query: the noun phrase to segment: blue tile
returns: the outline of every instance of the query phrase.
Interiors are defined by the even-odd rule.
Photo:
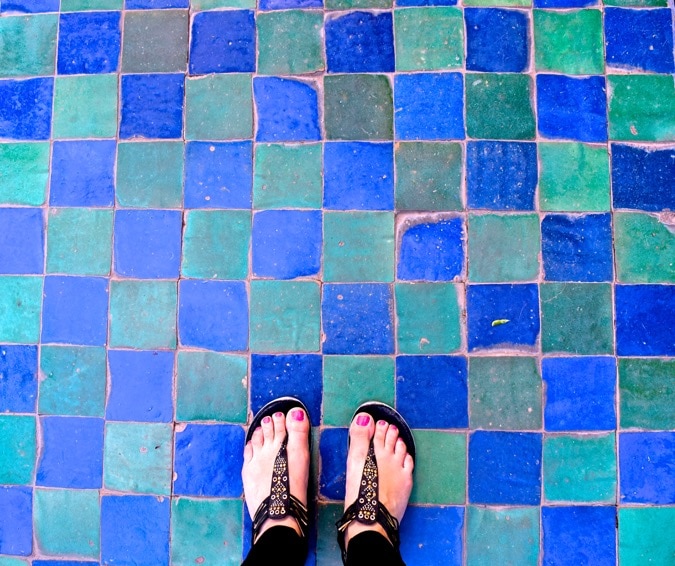
[[[383,72],[393,72],[395,68],[394,41],[393,36],[393,21],[391,12],[376,13],[357,11],[327,19],[325,23],[325,41],[328,72],[336,73]]]
[[[254,12],[249,10],[231,10],[229,11],[206,11],[195,14],[193,19],[190,50],[189,67],[190,74],[228,73],[235,72],[256,72],[256,32]]]
[[[673,462],[675,462],[675,432],[655,432],[623,433],[619,435],[620,493],[621,503],[638,503],[664,505],[670,505],[675,504],[675,476],[673,472]]]
[[[118,210],[115,215],[114,230],[114,269],[118,275],[137,278],[178,278],[181,258],[182,212],[173,210]]]
[[[51,132],[52,104],[54,79],[50,77],[21,80],[0,80],[0,139],[31,140],[49,140]]]
[[[488,285],[471,285],[467,287],[467,303],[468,343],[470,351],[482,348],[524,346],[535,346],[540,328],[538,286],[534,284],[492,284]],[[509,320],[504,324],[492,325],[495,320]]]
[[[464,266],[464,229],[462,217],[444,219],[436,222],[423,223],[407,226],[401,238],[397,270],[397,279],[404,280],[450,281],[462,274]]]
[[[259,10],[282,10],[287,9],[310,8],[319,8],[323,7],[323,0],[260,0],[258,6]]]
[[[80,141],[56,141],[53,144],[50,188],[50,206],[96,206],[105,207],[112,206],[114,201],[114,176],[116,145],[114,140],[84,140]]]
[[[467,52],[466,69],[476,71],[499,72],[523,72],[529,67],[529,19],[526,13],[514,10],[494,8],[465,8],[464,13],[466,28],[466,48]]]
[[[396,360],[396,408],[406,419],[412,428],[429,428],[433,429],[466,428],[468,423],[467,362],[464,356],[442,356],[399,356]]]
[[[40,486],[87,489],[100,489],[102,484],[104,419],[93,418],[49,416],[40,418],[41,430],[41,443],[42,449],[37,471],[36,484]]]
[[[42,208],[1,208],[0,213],[0,264],[0,274],[42,274],[44,270],[44,221]]]
[[[392,210],[394,206],[394,182],[393,143],[341,142],[326,142],[324,149],[324,206],[329,209],[340,210]]]
[[[614,357],[575,357],[571,358],[551,358],[542,360],[542,377],[546,385],[545,402],[545,430],[553,431],[612,430],[616,428],[615,398],[616,362]]]
[[[321,421],[322,391],[322,356],[313,354],[269,355],[263,355],[253,354],[251,361],[251,381],[250,388],[251,410],[254,414],[268,402],[276,398],[284,396],[293,396],[299,398],[307,406],[312,426],[319,426]]]
[[[457,4],[457,0],[396,0],[396,6],[402,7],[417,6],[454,6]]]
[[[189,0],[126,0],[126,9],[155,9],[178,8],[189,8]]]
[[[611,222],[611,214],[592,214],[579,216],[557,215],[546,215],[541,223],[542,253],[545,277],[546,281],[567,281],[590,282],[613,281],[613,248]]]
[[[409,506],[401,525],[401,555],[408,564],[413,564],[417,566],[436,566],[440,564],[447,566],[462,566],[463,548],[462,540],[464,521],[464,507],[444,507],[440,506],[426,507]]]
[[[675,65],[673,57],[673,47],[672,14],[669,8],[648,10],[640,9],[606,8],[604,12],[604,24],[606,47],[606,61],[609,66],[631,69],[637,69],[662,73],[675,73]]]
[[[32,553],[33,523],[32,489],[24,486],[14,486],[10,487],[0,486],[0,554],[5,554],[19,556],[28,556]]]
[[[319,489],[321,496],[330,500],[344,500],[345,494],[345,474],[348,444],[348,428],[326,428],[321,431],[320,445],[321,471],[319,481]]]
[[[109,297],[108,288],[109,282],[107,278],[93,277],[47,276],[44,283],[42,326],[41,342],[98,346],[103,346],[107,342],[108,308]]]
[[[675,286],[657,285],[616,285],[615,292],[616,339],[618,356],[675,356]]]
[[[185,208],[230,208],[245,209],[251,207],[252,199],[253,167],[252,155],[253,147],[252,142],[191,142],[186,145],[185,168]]]
[[[675,210],[675,148],[656,150],[651,148],[647,149],[628,145],[612,144],[612,184],[613,204],[615,208],[637,209],[649,211]]]
[[[617,513],[615,507],[577,506],[567,507],[542,507],[543,566],[567,566],[573,564],[592,564],[596,566],[616,566],[616,529]]]
[[[469,442],[469,502],[479,504],[540,505],[541,487],[542,440],[540,433],[497,432],[477,431],[471,434]]]
[[[168,139],[181,138],[182,134],[183,118],[184,74],[144,74],[142,75],[121,75],[121,105],[120,138],[126,139],[136,137]]]
[[[179,287],[179,309],[178,324],[180,341],[183,346],[190,346],[219,351],[243,351],[247,349],[248,341],[248,301],[246,287],[243,281],[217,281],[181,280]]]
[[[538,130],[541,135],[554,139],[567,139],[585,142],[603,142],[607,140],[607,118],[605,78],[601,76],[592,76],[584,78],[571,77],[562,75],[553,75],[539,74],[537,78],[537,98]]]
[[[39,13],[44,12],[59,12],[60,0],[3,0],[0,6],[0,11],[5,12]]]
[[[105,564],[133,564],[137,566],[160,566],[169,564],[169,550],[170,502],[169,498],[158,498],[154,496],[129,496],[107,495],[101,498],[101,561]]]
[[[408,140],[465,139],[463,114],[464,103],[463,96],[463,79],[461,73],[418,73],[416,74],[400,74],[395,76],[395,122],[397,139]]]
[[[184,430],[175,434],[175,456],[174,469],[177,477],[174,482],[174,494],[187,495],[236,498],[242,495],[241,468],[243,463],[244,431],[241,426],[220,424],[216,425],[188,424]]]
[[[98,562],[84,561],[58,560],[33,560],[32,566],[96,566],[99,564]]]
[[[505,210],[534,210],[535,192],[538,180],[538,168],[536,143],[527,142],[477,141],[467,143],[467,162],[466,166],[468,207],[474,209]]]
[[[600,0],[534,0],[534,8],[579,8],[597,5]]]
[[[106,419],[117,421],[156,422],[171,422],[173,418],[173,397],[172,392],[174,368],[174,353],[169,351],[152,351],[110,350],[108,354],[109,374],[109,387],[106,412]]]
[[[0,413],[10,412],[23,413],[35,412],[37,390],[37,347],[20,345],[0,345],[0,396]]]
[[[321,266],[322,240],[322,211],[274,210],[260,211],[253,216],[252,235],[252,270],[254,275],[261,277],[269,277],[277,279],[291,279],[297,277],[317,275]]]
[[[59,74],[91,74],[116,72],[118,68],[121,41],[120,18],[120,12],[106,11],[108,12],[77,12],[61,14],[59,26],[58,56],[57,69]]]

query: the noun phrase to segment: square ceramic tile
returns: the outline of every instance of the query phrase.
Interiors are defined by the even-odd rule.
[[[401,550],[402,557],[411,563],[428,564],[441,560],[449,566],[460,566],[462,562],[462,538],[464,523],[464,508],[455,506],[449,507],[424,507],[410,506],[406,512],[407,521],[401,524],[402,539]],[[444,537],[435,537],[436,528],[441,528],[445,535]],[[412,544],[411,541],[421,541],[417,544]]]
[[[129,74],[121,76],[121,98],[119,136],[123,139],[128,139],[136,137],[167,139],[181,138],[183,131],[183,114],[182,110],[185,86],[185,79],[183,74]]]
[[[95,74],[116,72],[118,68],[121,46],[121,12],[109,11],[107,12],[96,12],[68,13],[60,15],[59,26],[58,54],[57,69],[59,74]]]
[[[52,102],[54,86],[54,78],[35,78],[24,80],[0,80],[0,116],[3,120],[0,124],[0,138],[16,140],[48,140],[51,132]]]
[[[488,8],[465,8],[464,15],[467,33],[467,56],[466,69],[473,71],[502,72],[522,72],[526,70],[529,64],[529,18],[526,12],[515,10]],[[494,41],[495,37],[499,37],[499,41]]]
[[[27,205],[40,206],[45,202],[49,173],[49,144],[41,142],[35,143],[6,143],[0,144],[0,203],[11,205]]]
[[[0,342],[4,343],[8,342],[12,343],[33,344],[39,342],[43,283],[43,277],[28,277],[4,276],[0,279]]]
[[[36,346],[14,345],[4,345],[0,346],[0,373],[4,376],[0,384],[0,410],[4,413],[30,413],[35,411],[35,405],[37,397],[38,375],[38,351]]]
[[[0,542],[0,552],[17,556],[28,556],[32,553],[33,539],[33,505],[32,488],[21,486],[1,486],[0,491],[0,530],[13,533],[10,539],[3,538]]]
[[[658,430],[675,429],[673,425],[675,418],[670,410],[675,392],[668,384],[671,380],[672,373],[675,368],[675,361],[668,359],[654,359],[620,358],[619,365],[620,424],[624,428],[654,429]]]
[[[623,508],[619,510],[618,548],[620,561],[624,562],[647,560],[667,562],[674,551],[674,545],[668,533],[663,530],[661,526],[670,522],[674,519],[675,513],[672,508],[664,507],[643,507],[641,508]]]
[[[37,452],[36,421],[35,416],[7,415],[0,415],[0,475],[0,481],[4,485],[20,485],[31,484],[34,472]]]
[[[44,269],[44,212],[39,208],[32,207],[28,208],[0,208],[0,224],[6,227],[0,235],[0,274],[42,274]]]
[[[465,434],[434,430],[418,430],[414,432],[416,444],[419,451],[415,463],[419,480],[414,484],[411,499],[412,503],[439,505],[457,504],[462,505],[466,502],[466,487],[467,443]],[[433,446],[434,450],[429,449]]]
[[[6,42],[3,55],[3,59],[0,63],[0,76],[7,77],[50,75],[54,73],[58,23],[58,17],[53,14],[47,14],[24,17],[13,17],[3,18],[0,24],[0,34]]]
[[[675,449],[675,432],[636,432],[619,434],[619,442],[618,446],[620,473],[620,502],[625,503],[672,505],[675,501],[675,479],[670,472],[671,464]]]
[[[113,74],[99,75],[67,76],[57,77],[55,81],[54,104],[53,137],[58,138],[112,138],[116,136],[117,132],[118,98],[118,83],[117,76]]]

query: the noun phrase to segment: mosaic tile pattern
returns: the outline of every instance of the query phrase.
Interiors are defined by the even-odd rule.
[[[318,502],[308,564],[338,564],[334,525],[344,491],[347,426],[357,404],[374,397],[395,405],[414,426],[419,455],[411,507],[402,526],[403,554],[409,565],[673,564],[675,513],[675,109],[672,1],[655,0],[396,0],[144,0],[0,0],[0,566],[87,564],[238,564],[250,543],[240,476],[245,422],[273,396],[300,396],[311,411]]]

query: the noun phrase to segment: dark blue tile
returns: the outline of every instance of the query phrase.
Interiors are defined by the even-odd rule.
[[[325,41],[328,72],[335,73],[384,72],[393,72],[395,68],[394,41],[393,36],[393,21],[391,12],[376,13],[357,11],[327,19],[325,23]]]
[[[394,182],[393,143],[341,142],[326,142],[324,149],[324,206],[329,209],[340,210],[392,210],[394,205]]]
[[[442,356],[399,356],[396,360],[396,408],[406,419],[412,428],[428,428],[435,429],[466,428],[468,423],[467,362],[464,356]]]
[[[534,284],[491,284],[489,285],[470,285],[467,289],[468,344],[470,351],[483,348],[519,346],[535,346],[540,328],[538,286]],[[493,322],[507,320],[509,322],[493,326]]]
[[[408,140],[465,139],[463,113],[464,104],[463,97],[463,79],[461,73],[419,73],[395,75],[395,122],[397,139]]]
[[[572,358],[551,358],[542,360],[542,377],[546,385],[545,392],[545,429],[551,431],[612,430],[616,428],[615,398],[616,362],[614,357],[574,357]]]
[[[98,346],[106,345],[107,340],[108,310],[109,295],[107,278],[94,277],[49,276],[44,281],[41,342],[46,343],[56,343]]]
[[[112,73],[117,71],[120,53],[121,38],[120,21],[120,12],[108,11],[104,12],[77,12],[61,14],[59,26],[58,57],[57,69],[59,74],[85,74]]]
[[[310,8],[319,8],[323,7],[323,0],[260,0],[258,6],[259,10],[282,10],[287,9]]]
[[[228,11],[205,11],[196,14],[193,19],[189,63],[190,74],[228,73],[235,72],[256,72],[256,33],[254,12],[249,10],[230,10]]]
[[[172,394],[174,353],[169,351],[153,351],[112,350],[108,351],[109,376],[109,387],[106,412],[106,419],[117,421],[156,422],[171,422],[173,418],[173,398]]]
[[[440,506],[426,507],[409,506],[401,525],[401,555],[408,564],[414,564],[418,566],[436,566],[440,564],[447,566],[461,566],[463,558],[463,547],[462,540],[464,521],[464,507],[444,507]]]
[[[35,412],[37,390],[37,347],[20,345],[0,345],[0,398],[0,413],[10,412],[23,413]]]
[[[400,7],[419,6],[454,6],[457,4],[457,0],[396,0],[396,6]]]
[[[191,142],[187,144],[185,162],[185,208],[230,208],[245,209],[251,207],[252,199],[253,166],[252,157],[252,142],[223,142],[219,143],[203,142]]]
[[[3,0],[0,6],[0,11],[5,12],[39,13],[44,12],[58,12],[60,7],[60,0]]]
[[[463,274],[464,262],[464,230],[462,217],[444,219],[433,223],[421,223],[406,227],[401,239],[397,269],[397,279],[404,280],[450,281]]]
[[[44,270],[44,221],[42,209],[38,208],[1,208],[0,213],[0,262],[0,274],[42,274]]]
[[[543,566],[566,566],[574,564],[592,564],[596,566],[616,566],[616,508],[612,506],[605,507],[585,506],[571,506],[567,507],[542,507],[543,552]]]
[[[645,70],[660,73],[675,73],[675,65],[673,57],[673,47],[672,14],[669,8],[647,10],[641,9],[606,8],[604,12],[604,24],[606,47],[606,60],[608,65],[614,67]]]
[[[86,561],[57,560],[33,560],[32,566],[97,566],[100,564],[98,562]]]
[[[50,205],[55,206],[96,206],[105,207],[112,206],[114,201],[114,173],[116,149],[116,142],[112,140],[84,140],[80,141],[57,141],[53,143],[50,188]]]
[[[50,78],[36,78],[24,80],[0,80],[0,139],[31,140],[49,140],[51,132],[52,104],[54,79]]]
[[[523,72],[529,67],[529,20],[526,13],[514,10],[494,8],[465,8],[464,13],[466,28],[466,47],[467,51],[466,70],[494,72]]]
[[[122,75],[121,82],[121,107],[120,138],[126,139],[138,137],[168,139],[181,138],[182,134],[183,118],[184,74],[144,74],[142,75]]]
[[[616,339],[618,356],[675,356],[675,286],[665,285],[616,285],[615,292]]]
[[[175,432],[175,460],[174,467],[176,474],[174,485],[174,494],[187,495],[236,498],[242,495],[241,471],[243,460],[243,450],[245,437],[243,428],[236,425],[223,425],[188,424],[183,431]]]
[[[637,503],[665,505],[675,504],[675,476],[673,472],[673,462],[675,462],[675,432],[653,432],[623,433],[619,435],[620,493],[620,504]]]
[[[14,486],[8,487],[0,486],[0,554],[6,554],[18,556],[28,556],[32,553],[33,525],[32,489],[24,486]]]
[[[104,420],[95,418],[53,416],[40,418],[41,430],[41,443],[42,449],[37,471],[36,484],[40,486],[87,489],[101,489],[102,482]]]
[[[579,8],[597,5],[600,0],[534,0],[534,8]]]
[[[612,144],[612,184],[613,204],[615,208],[638,209],[648,211],[675,210],[675,148],[657,150],[617,144]]]
[[[321,470],[319,482],[319,489],[321,496],[330,500],[335,500],[339,501],[344,500],[345,494],[345,476],[348,442],[348,428],[328,428],[322,430],[320,441]]]
[[[592,214],[580,216],[556,215],[546,215],[541,223],[542,253],[545,277],[546,281],[567,281],[590,282],[613,281],[613,248],[611,222],[611,214]]]
[[[539,505],[541,493],[541,476],[542,444],[541,433],[496,432],[477,431],[471,434],[469,442],[469,499],[471,503],[486,504],[525,505]]]
[[[189,0],[126,0],[126,9],[155,9],[178,8],[189,8]]]
[[[243,281],[217,281],[181,280],[179,288],[179,309],[178,324],[180,341],[183,346],[190,346],[219,351],[243,351],[247,349],[248,341],[248,301],[246,288]]]
[[[118,210],[115,215],[114,230],[114,268],[118,275],[137,278],[178,278],[181,254],[182,216],[181,211],[171,210]]]
[[[474,209],[505,210],[534,210],[535,192],[538,180],[538,168],[536,143],[525,142],[478,141],[467,143],[467,191],[468,207]]]
[[[538,130],[540,134],[548,138],[559,139],[567,139],[585,142],[603,142],[607,140],[606,93],[604,76],[594,76],[581,78],[558,75],[542,75],[537,75],[537,98]]]
[[[252,270],[254,275],[261,277],[269,277],[277,279],[291,279],[297,277],[317,275],[321,266],[322,240],[322,211],[274,210],[260,211],[253,216],[252,237]]]
[[[321,421],[322,389],[322,356],[313,354],[269,355],[263,355],[253,354],[251,362],[251,380],[250,389],[251,409],[254,414],[268,402],[276,398],[284,396],[293,396],[299,398],[307,407],[312,425],[319,426]]]

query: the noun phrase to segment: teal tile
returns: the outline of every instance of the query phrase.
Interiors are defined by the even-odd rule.
[[[0,415],[0,485],[9,484],[28,485],[32,484],[36,458],[36,426],[35,417],[31,416],[9,415]]]
[[[28,566],[28,562],[22,559],[5,556],[4,557],[0,556],[0,566]]]
[[[675,507],[644,507],[642,508],[620,508],[618,519],[619,561],[621,565],[656,564],[663,565],[670,564],[675,554],[675,539],[669,526],[675,525]]]
[[[40,320],[42,297],[43,277],[1,276],[0,281],[0,342],[17,343],[27,343],[34,344],[38,342],[40,329]]]
[[[195,11],[202,10],[209,10],[219,8],[255,8],[256,4],[255,0],[191,0],[190,5],[191,9]]]
[[[342,516],[344,509],[343,504],[328,504],[320,503],[317,507],[317,532],[316,555],[317,564],[328,566],[342,566],[342,561],[340,557],[340,551],[335,532],[335,524]]]
[[[44,205],[49,174],[49,161],[50,147],[48,142],[38,142],[34,143],[0,143],[0,204],[13,204],[39,206]]]
[[[371,9],[386,9],[392,7],[392,0],[326,0],[325,4],[326,10],[341,10],[364,9],[364,8]]]
[[[467,464],[466,435],[462,433],[452,433],[443,431],[421,430],[415,430],[414,434],[417,453],[415,468],[414,484],[410,499],[411,503],[439,505],[456,504],[464,504],[466,500],[466,470]]]
[[[622,429],[631,428],[658,430],[675,430],[675,424],[675,371],[675,359],[668,359],[619,358],[618,362],[619,372],[620,404],[620,424]]]
[[[52,14],[38,14],[36,15],[9,16],[0,18],[0,49],[2,53],[0,60],[0,77],[24,77],[54,75],[58,20],[58,15]]]
[[[61,0],[61,12],[74,11],[113,10],[121,10],[124,6],[124,0]]]

